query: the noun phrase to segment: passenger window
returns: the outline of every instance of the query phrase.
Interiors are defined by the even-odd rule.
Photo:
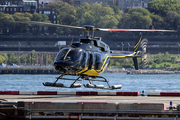
[[[84,70],[86,68],[87,60],[88,56],[87,58],[87,54],[88,53],[84,52],[81,63],[81,66]]]
[[[88,69],[92,69],[93,61],[93,54],[91,52],[89,55],[89,63],[88,61],[89,64]]]
[[[103,63],[101,54],[100,53],[96,53],[95,67],[95,70],[100,70]]]

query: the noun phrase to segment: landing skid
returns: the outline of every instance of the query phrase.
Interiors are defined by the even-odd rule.
[[[76,79],[63,78],[64,75],[68,75],[67,74],[64,74],[60,75],[57,79],[56,77],[56,81],[52,83],[50,82],[41,83],[45,86],[55,87],[70,88],[77,88],[82,86],[82,84],[80,83],[75,83],[78,81],[82,81],[84,80],[89,81],[89,84],[83,84],[84,87],[87,88],[104,89],[111,90],[117,89],[121,89],[122,87],[122,85],[121,84],[117,85],[110,86],[109,82],[103,77],[101,76],[84,76],[86,75],[80,76]],[[69,86],[64,86],[64,84],[62,83],[57,83],[58,80],[73,80],[74,82]],[[96,85],[91,83],[91,81],[106,82],[108,87],[104,87],[104,85]],[[89,79],[91,78],[100,78],[100,79],[102,78],[103,80]]]

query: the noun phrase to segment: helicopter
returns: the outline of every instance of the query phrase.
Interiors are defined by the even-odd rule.
[[[137,57],[141,57],[141,58],[143,65],[146,58],[146,48],[147,44],[142,46],[144,46],[140,52],[138,49],[143,44],[142,41],[142,37],[141,33],[140,33],[136,43],[133,49],[133,51],[124,51],[110,50],[110,48],[106,43],[101,40],[101,37],[94,37],[94,32],[97,31],[107,31],[105,32],[112,31],[137,31],[141,32],[145,31],[153,31],[172,32],[176,32],[173,30],[164,30],[142,29],[113,29],[95,28],[94,26],[90,25],[84,25],[81,27],[72,26],[41,22],[31,21],[13,21],[17,23],[22,23],[40,25],[46,26],[63,27],[77,29],[87,33],[85,37],[79,39],[79,42],[75,42],[71,43],[70,47],[64,48],[59,51],[57,55],[53,64],[54,68],[56,72],[60,72],[62,74],[53,82],[46,82],[42,84],[45,86],[57,87],[70,88],[74,88],[81,87],[82,85],[81,83],[75,83],[78,81],[88,81],[89,83],[83,85],[85,88],[95,88],[112,90],[115,89],[121,89],[122,85],[121,84],[110,86],[109,81],[105,78],[99,75],[104,72],[107,67],[109,63],[111,58],[119,58],[117,59],[126,58],[132,58],[132,59],[134,63],[134,67],[137,71],[139,68],[138,61]],[[70,80],[74,81],[70,86],[66,86],[62,83],[58,83],[57,84],[58,80]],[[91,83],[94,81],[103,82],[107,83],[108,87],[104,87],[104,85],[98,85]],[[64,78],[65,75],[77,76],[77,78],[75,79]],[[92,35],[89,35],[91,31]]]

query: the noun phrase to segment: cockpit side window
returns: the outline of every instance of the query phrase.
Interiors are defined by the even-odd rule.
[[[55,61],[56,59],[56,61],[61,60],[63,60],[66,54],[69,49],[65,48],[61,50],[56,57]]]
[[[80,49],[70,49],[72,50],[68,51],[67,55],[65,56],[64,60],[75,62],[78,62],[79,60],[79,63],[82,57],[82,50]]]

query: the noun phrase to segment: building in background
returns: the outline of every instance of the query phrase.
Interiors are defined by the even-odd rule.
[[[0,12],[8,13],[10,14],[14,14],[16,12],[26,12],[33,13],[38,11],[39,4],[39,0],[0,0]]]
[[[123,11],[123,12],[127,12],[128,10],[132,8],[137,7],[147,8],[148,6],[148,2],[153,1],[154,0],[118,0],[118,5],[119,9]]]
[[[43,3],[42,1],[42,4],[39,4],[39,0],[0,0],[0,12],[2,12],[10,14],[14,14],[16,12],[27,12],[33,14],[35,12],[42,14],[44,14],[48,16],[50,21],[53,23],[57,23],[57,21],[56,10],[54,9],[48,9],[47,6],[48,3]]]
[[[50,22],[56,24],[57,22],[57,20],[56,9],[44,8],[40,8],[39,11],[40,14],[44,14],[48,16],[50,21],[52,21]]]

